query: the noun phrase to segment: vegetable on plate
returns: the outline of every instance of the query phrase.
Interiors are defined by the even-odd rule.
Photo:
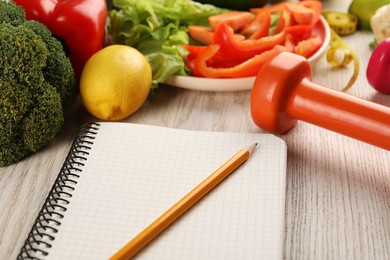
[[[172,75],[188,75],[188,70],[183,59],[188,53],[183,47],[183,44],[189,44],[188,27],[190,25],[209,26],[207,17],[228,11],[211,5],[206,5],[188,0],[150,0],[146,1],[134,0],[113,0],[114,9],[109,14],[110,20],[108,28],[112,43],[128,45],[138,49],[141,53],[145,55],[152,68],[153,78],[152,89],[155,89],[159,83],[165,82],[168,77]]]
[[[48,27],[52,33],[63,41],[66,45],[67,51],[74,69],[77,81],[79,78],[83,67],[89,58],[96,52],[104,47],[107,12],[106,0],[58,0],[54,1],[44,0],[12,0],[18,5],[22,6],[25,10],[27,19],[39,21]]]
[[[152,68],[153,76],[153,89],[160,83],[165,82],[168,77],[174,75],[187,75],[225,78],[254,76],[267,56],[271,57],[282,51],[291,51],[309,58],[314,53],[321,47],[323,40],[319,36],[314,34],[313,28],[319,20],[322,7],[321,2],[313,0],[298,2],[285,2],[274,5],[255,8],[245,11],[229,10],[206,4],[202,4],[189,0],[152,0],[148,1],[130,0],[113,0],[115,9],[109,13],[110,19],[108,28],[113,43],[129,45],[137,49],[146,56]]]
[[[74,74],[71,64],[65,53],[61,44],[44,25],[35,21],[26,21],[23,9],[11,2],[0,1],[0,166],[6,166],[17,162],[46,145],[59,133],[64,122],[64,112],[74,103],[76,92]]]
[[[256,76],[258,71],[265,61],[284,51],[293,52],[308,58],[316,52],[322,46],[323,40],[312,32],[320,17],[322,6],[320,1],[305,1],[303,2],[284,2],[271,6],[267,6],[260,8],[254,8],[249,11],[233,11],[209,17],[210,27],[203,27],[189,26],[189,36],[198,43],[185,46],[189,53],[186,59],[186,65],[191,71],[191,75],[195,76],[213,78],[232,78]]]

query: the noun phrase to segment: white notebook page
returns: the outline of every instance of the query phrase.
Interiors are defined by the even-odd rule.
[[[49,251],[49,259],[107,259],[120,249],[147,226],[237,152],[243,148],[256,142],[260,144],[247,161],[139,253],[136,258],[146,259],[282,259],[283,254],[286,171],[286,145],[281,139],[269,134],[212,132],[192,131],[125,123],[100,123],[101,125],[70,202],[61,225]]]

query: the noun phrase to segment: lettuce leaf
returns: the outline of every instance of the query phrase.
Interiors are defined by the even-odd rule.
[[[189,37],[187,32],[188,25],[194,24],[198,25],[209,26],[208,17],[212,15],[227,11],[226,9],[218,8],[212,5],[202,4],[188,0],[113,0],[114,9],[109,14],[108,31],[113,44],[122,44],[131,46],[143,53],[151,65],[153,74],[153,80],[152,89],[157,87],[159,83],[165,82],[168,77],[172,75],[188,75],[189,73],[185,65],[185,57],[188,53],[181,45],[189,43]]]

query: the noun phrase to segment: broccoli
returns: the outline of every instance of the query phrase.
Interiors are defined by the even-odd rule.
[[[0,1],[0,166],[6,166],[17,162],[46,145],[60,132],[64,122],[64,111],[68,110],[75,100],[76,94],[76,82],[71,64],[63,49],[62,45],[45,26],[35,21],[26,21],[24,9],[11,2]]]

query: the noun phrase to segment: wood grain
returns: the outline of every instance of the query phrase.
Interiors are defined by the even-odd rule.
[[[286,259],[390,259],[390,163],[389,152],[378,148],[303,122],[298,122],[296,126],[287,133],[280,136],[288,144],[288,159],[286,201],[285,246],[284,255]],[[94,120],[83,108],[78,101],[66,118],[66,125],[60,135],[48,146],[18,164],[0,168],[0,259],[15,259],[61,167],[78,127],[85,122]],[[139,111],[124,121],[187,129],[220,131],[263,132],[252,123],[249,109],[250,99],[250,91],[225,93],[192,91],[162,85],[155,94]],[[358,80],[348,94],[390,106],[390,97],[378,94],[368,85],[365,75],[365,69],[371,52],[367,46],[372,39],[371,32],[360,32],[344,38],[357,52],[361,60],[361,69]],[[313,81],[325,86],[339,89],[346,84],[352,72],[352,67],[331,70],[324,58],[313,68]],[[323,1],[324,9],[345,11],[350,1],[338,1]]]

